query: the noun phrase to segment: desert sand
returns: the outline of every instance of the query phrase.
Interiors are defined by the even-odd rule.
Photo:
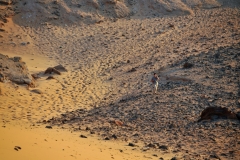
[[[21,57],[28,67],[29,73],[39,75],[34,88],[29,87],[25,84],[19,85],[8,80],[0,83],[1,94],[0,99],[0,159],[97,159],[101,160],[114,159],[142,159],[240,159],[240,124],[238,119],[213,119],[197,123],[202,110],[209,106],[217,106],[226,107],[234,113],[240,112],[240,57],[239,53],[240,43],[240,3],[236,0],[183,1],[139,0],[122,1],[108,0],[95,1],[39,0],[27,1],[11,1],[10,5],[1,4],[0,45],[0,53],[12,57]],[[158,94],[152,95],[150,79],[155,71],[160,76]],[[58,74],[44,74],[45,69],[62,64],[69,71]],[[183,66],[187,62],[193,65],[188,68]],[[0,72],[6,69],[1,65]],[[51,75],[54,79],[46,80]],[[35,93],[36,88],[41,94]]]

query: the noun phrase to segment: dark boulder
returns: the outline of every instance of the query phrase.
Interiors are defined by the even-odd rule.
[[[207,107],[207,108],[203,110],[200,116],[201,118],[197,121],[199,122],[203,120],[210,120],[218,118],[233,119],[237,119],[237,115],[231,111],[227,108],[221,107]]]

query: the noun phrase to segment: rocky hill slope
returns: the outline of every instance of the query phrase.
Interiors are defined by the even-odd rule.
[[[34,26],[38,25],[42,23],[50,23],[56,25],[65,25],[66,23],[77,24],[85,23],[89,24],[100,23],[104,21],[115,21],[120,18],[140,18],[138,19],[146,18],[150,18],[168,16],[176,16],[194,14],[193,10],[202,8],[207,9],[223,7],[239,7],[240,3],[239,1],[230,0],[196,0],[192,1],[184,0],[166,0],[168,1],[160,0],[84,0],[80,1],[72,0],[40,0],[22,1],[12,0],[7,2],[11,4],[8,8],[4,9],[5,14],[8,11],[8,15],[2,14],[1,17],[4,20],[6,16],[9,17],[14,15],[14,20],[16,24],[23,25]]]

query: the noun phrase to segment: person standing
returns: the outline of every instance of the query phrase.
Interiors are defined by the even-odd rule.
[[[159,78],[156,73],[154,73],[152,79],[151,80],[153,87],[153,94],[156,94],[157,92],[158,86],[158,82]]]

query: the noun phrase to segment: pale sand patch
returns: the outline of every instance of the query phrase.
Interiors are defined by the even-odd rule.
[[[11,160],[17,159],[19,160],[36,159],[34,160],[53,159],[63,160],[67,159],[96,160],[106,160],[110,159],[121,160],[127,159],[131,160],[156,159],[157,157],[153,158],[153,154],[156,154],[159,158],[163,156],[165,160],[173,156],[171,154],[167,154],[161,155],[160,154],[150,150],[145,152],[139,150],[134,147],[127,146],[127,142],[112,141],[108,141],[98,140],[97,137],[92,136],[87,138],[81,138],[79,137],[81,133],[77,132],[70,133],[70,132],[65,130],[59,129],[47,129],[43,128],[44,126],[30,128],[26,128],[22,126],[18,126],[6,125],[6,127],[0,127],[0,159]],[[21,147],[18,151],[14,150],[15,145]]]

